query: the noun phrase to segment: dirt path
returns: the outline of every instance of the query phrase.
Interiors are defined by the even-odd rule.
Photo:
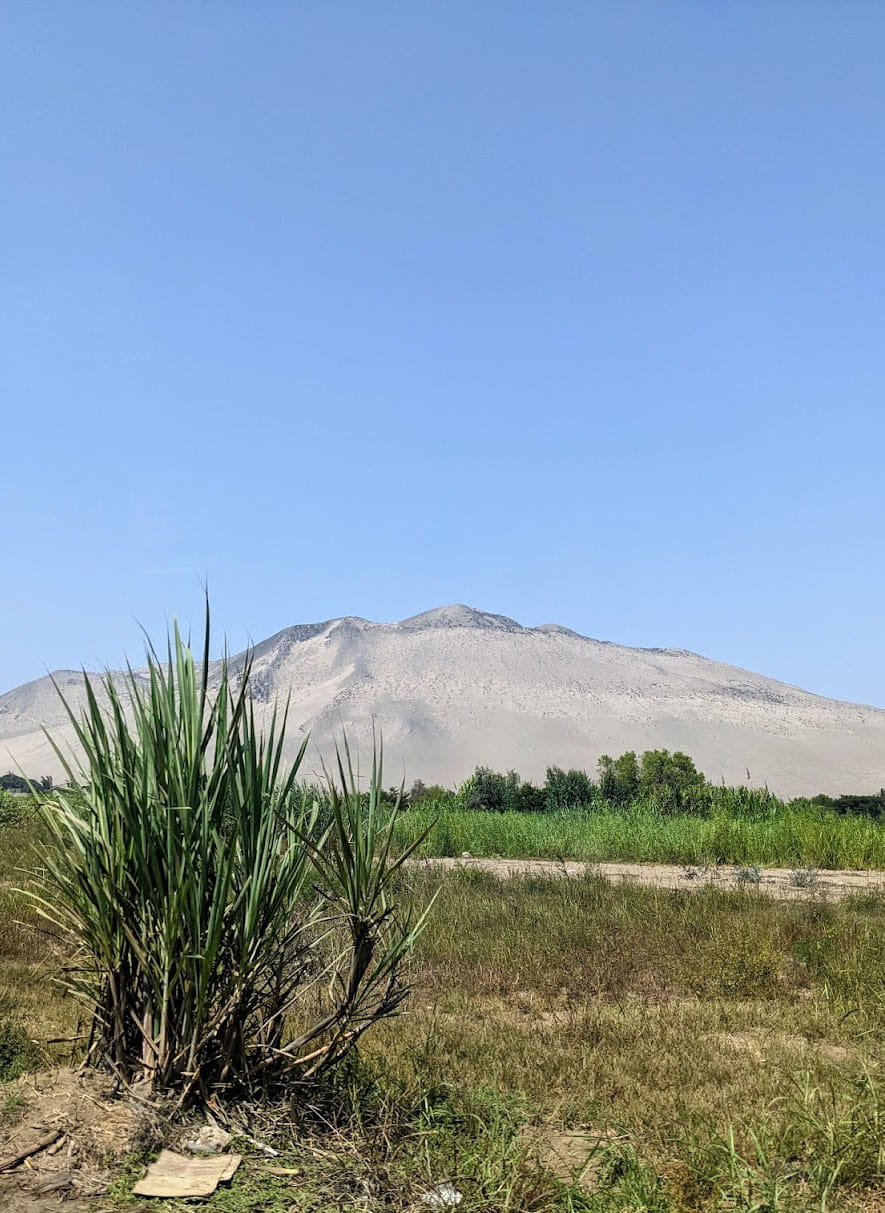
[[[651,887],[677,889],[694,889],[713,886],[719,888],[756,890],[779,899],[789,900],[816,897],[835,899],[870,891],[885,891],[885,870],[822,870],[800,875],[790,869],[776,868],[760,868],[758,882],[754,879],[756,870],[729,865],[702,867],[678,865],[630,863],[588,863],[570,860],[480,858],[463,856],[459,858],[439,857],[416,861],[429,868],[481,870],[501,879],[514,876],[557,877],[577,878],[589,873],[599,875],[614,883],[636,883]]]

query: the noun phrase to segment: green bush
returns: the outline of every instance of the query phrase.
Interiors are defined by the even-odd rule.
[[[519,807],[519,793],[521,782],[519,775],[514,771],[502,774],[485,767],[478,767],[475,771],[459,788],[456,797],[458,807],[468,810],[499,812],[517,811]]]
[[[454,801],[454,794],[440,784],[426,785],[422,780],[418,779],[413,784],[406,798],[408,807],[416,807],[430,803],[451,805]]]
[[[639,765],[635,752],[629,751],[614,759],[607,755],[602,755],[598,761],[599,786],[603,798],[610,804],[623,804],[631,802],[639,795],[640,789]]]
[[[595,799],[597,789],[585,771],[572,769],[565,771],[557,767],[547,767],[544,787],[540,790],[542,794],[540,807],[555,811],[584,808]]]
[[[499,812],[522,812],[643,813],[655,816],[689,816],[763,821],[794,810],[821,821],[838,816],[885,821],[885,789],[877,795],[818,796],[785,802],[765,788],[720,786],[709,783],[687,754],[659,749],[637,754],[631,750],[615,758],[604,754],[598,761],[598,782],[594,782],[584,770],[547,767],[545,782],[540,787],[522,779],[514,770],[502,773],[480,766],[452,795],[441,788],[427,788],[418,780],[408,801],[411,808],[434,806],[439,811],[457,809]]]
[[[866,816],[878,820],[885,819],[885,789],[877,795],[843,795],[833,800],[833,807],[836,813]]]
[[[0,790],[15,793],[26,794],[31,791],[31,785],[27,779],[11,772],[8,772],[0,777]]]
[[[36,1066],[39,1060],[37,1048],[21,1026],[5,1020],[0,1022],[0,1082],[10,1081]]]
[[[0,828],[13,824],[17,824],[21,817],[21,810],[20,797],[4,791],[0,791]]]

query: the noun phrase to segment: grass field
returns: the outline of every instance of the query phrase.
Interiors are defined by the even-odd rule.
[[[499,813],[418,807],[402,814],[397,824],[397,840],[403,847],[428,831],[419,853],[428,856],[460,855],[463,851],[478,856],[572,858],[594,862],[609,861],[708,864],[723,863],[791,867],[846,868],[885,868],[885,826],[868,818],[843,816],[815,808],[786,808],[777,814],[757,819],[721,815],[708,818],[685,815],[665,816],[644,811],[535,813]]]
[[[813,900],[778,905],[751,891],[671,891],[609,885],[592,877],[570,881],[511,880],[503,884],[476,871],[440,875],[416,869],[407,877],[416,909],[437,898],[412,964],[413,993],[406,1014],[366,1035],[358,1064],[332,1093],[320,1124],[308,1118],[280,1161],[299,1175],[273,1178],[249,1160],[232,1187],[208,1203],[216,1212],[428,1208],[419,1198],[445,1180],[461,1192],[463,1213],[526,1210],[598,1213],[683,1213],[734,1209],[772,1213],[882,1209],[885,1198],[885,900],[872,896],[832,905]],[[12,883],[33,832],[27,825],[0,831],[0,1018],[38,1042],[77,1034],[77,1009],[50,980],[58,959]],[[125,1172],[102,1208],[131,1206]],[[27,1116],[15,1086],[0,1099],[11,1115]],[[65,1056],[55,1047],[37,1052],[42,1064]],[[155,1202],[164,1213],[187,1207]]]
[[[368,1055],[408,1088],[445,1089],[453,1093],[485,1091],[499,1108],[508,1108],[511,1128],[520,1122],[590,1129],[600,1142],[598,1163],[605,1182],[594,1196],[570,1197],[576,1209],[839,1208],[846,1190],[885,1183],[885,1098],[881,1070],[885,1032],[885,903],[874,897],[835,908],[810,902],[778,907],[752,894],[707,892],[697,895],[608,886],[594,878],[573,882],[496,881],[478,873],[448,876],[417,957],[415,1007],[407,1020],[383,1027],[367,1046]],[[503,1191],[509,1171],[503,1162],[496,1181],[503,1208]],[[510,1138],[499,1128],[498,1154]]]

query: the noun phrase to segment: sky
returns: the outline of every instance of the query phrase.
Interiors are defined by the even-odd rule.
[[[235,649],[292,624],[351,614],[389,621],[453,601],[626,644],[686,648],[832,696],[885,706],[883,453],[885,449],[885,72],[885,8],[880,3],[526,2],[103,2],[11,1],[0,9],[0,539],[5,575],[0,604],[0,692],[53,669],[116,665],[174,617],[197,623],[208,584],[216,631]]]

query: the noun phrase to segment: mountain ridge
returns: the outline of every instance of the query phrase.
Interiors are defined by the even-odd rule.
[[[388,773],[452,785],[478,765],[517,769],[524,777],[541,777],[547,765],[594,767],[599,754],[660,747],[687,751],[711,779],[744,783],[748,767],[753,781],[785,794],[877,790],[885,780],[885,710],[828,698],[682,649],[635,648],[585,636],[556,624],[525,627],[512,618],[456,603],[426,611],[389,624],[353,615],[287,627],[230,658],[234,674],[250,653],[258,719],[268,718],[275,700],[291,695],[290,750],[311,732],[310,767],[316,769],[344,728],[359,751],[370,747],[374,728],[383,736]],[[58,763],[43,732],[44,725],[62,745],[70,745],[72,733],[49,674],[0,695],[0,761],[35,775],[58,774]],[[83,674],[60,670],[54,675],[76,708],[82,707]],[[221,664],[215,661],[212,674],[217,684]]]

